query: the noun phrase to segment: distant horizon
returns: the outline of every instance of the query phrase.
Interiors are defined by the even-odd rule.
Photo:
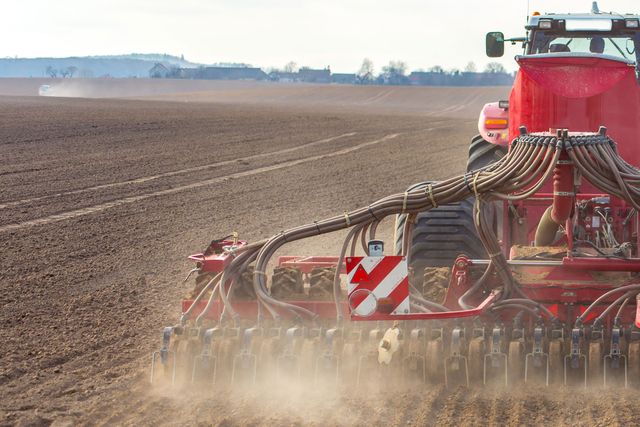
[[[280,68],[291,61],[316,69],[329,67],[337,72],[355,72],[366,58],[370,59],[376,72],[391,61],[404,61],[411,70],[428,69],[436,65],[463,70],[469,61],[481,69],[494,60],[485,56],[485,36],[487,32],[499,30],[509,37],[523,36],[528,15],[534,12],[590,12],[592,0],[459,0],[455,3],[436,0],[401,0],[391,3],[379,3],[362,0],[273,0],[269,2],[254,0],[219,0],[212,2],[197,0],[174,1],[170,0],[111,0],[107,2],[89,2],[82,0],[23,0],[19,2],[4,2],[2,9],[3,22],[0,26],[0,58],[56,58],[113,55],[123,52],[170,52],[201,64],[226,63],[248,63],[265,69]],[[640,7],[637,0],[599,0],[600,10],[637,13]],[[504,57],[494,59],[510,71],[518,69],[513,56],[522,52],[520,46],[507,45]]]
[[[283,71],[285,65],[280,67],[267,67],[255,64],[251,64],[246,62],[232,62],[201,63],[195,62],[184,56],[167,53],[163,53],[149,52],[145,53],[141,52],[133,52],[131,53],[99,54],[85,55],[53,56],[31,57],[22,57],[18,56],[0,57],[3,60],[53,60],[84,59],[88,58],[99,59],[137,59],[152,62],[161,60],[138,58],[135,57],[153,56],[173,58],[194,66],[217,67],[243,67],[259,68],[266,71],[270,71],[274,70]],[[332,73],[336,73],[340,74],[344,73],[351,74],[358,72],[359,67],[355,70],[336,70],[330,65],[322,68],[318,68],[296,63],[298,69],[308,68],[313,69],[330,69]],[[443,64],[434,64],[432,67],[440,66],[446,73],[455,70],[464,72],[464,69],[459,69]],[[407,72],[415,72],[429,71],[429,69],[420,68],[414,69],[407,65]],[[476,67],[476,72],[483,72],[484,67],[474,63]],[[494,63],[499,61],[488,61],[487,64],[494,62]],[[506,70],[510,73],[515,70]]]

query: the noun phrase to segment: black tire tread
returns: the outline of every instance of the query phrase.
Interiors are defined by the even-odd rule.
[[[473,258],[486,258],[486,252],[477,235],[473,219],[473,212],[474,198],[470,197],[464,201],[440,206],[417,215],[415,227],[413,227],[410,252],[411,256],[411,264],[416,274],[421,276],[424,267],[446,267],[451,266],[453,262],[459,255],[463,254]],[[503,157],[506,153],[505,147],[492,144],[484,140],[481,135],[476,135],[472,139],[469,149],[467,165],[467,171],[476,170],[493,163]],[[401,215],[397,216],[395,241],[396,255],[401,252],[404,228],[407,216]]]

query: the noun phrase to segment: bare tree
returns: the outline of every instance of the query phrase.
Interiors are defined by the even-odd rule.
[[[395,85],[405,84],[408,83],[408,79],[406,75],[407,66],[405,62],[401,61],[390,61],[388,65],[384,66],[382,69],[382,76],[384,83]]]
[[[374,67],[373,63],[369,58],[365,58],[363,61],[359,71],[358,70],[357,77],[358,81],[362,84],[367,84],[373,82],[374,78]]]
[[[57,78],[58,72],[59,71],[51,66],[47,66],[46,71],[46,73],[49,77],[53,78]]]
[[[294,73],[298,71],[298,67],[296,63],[293,61],[289,61],[284,67],[284,72],[290,73]]]
[[[486,65],[484,72],[489,73],[506,73],[506,71],[505,67],[501,64],[497,62],[491,62]]]
[[[443,67],[439,65],[435,65],[429,69],[430,72],[439,73],[444,73],[444,71]]]
[[[464,71],[467,72],[473,73],[477,72],[477,68],[474,62],[472,61],[470,61],[465,67]]]
[[[78,72],[78,68],[77,67],[72,65],[72,66],[67,67],[67,70],[69,78],[73,78],[74,75]]]

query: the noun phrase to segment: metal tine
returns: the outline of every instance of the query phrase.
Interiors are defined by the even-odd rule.
[[[405,368],[405,373],[408,378],[411,372],[411,365],[415,360],[416,364],[421,362],[422,366],[422,382],[426,384],[426,358],[424,355],[425,347],[424,342],[426,338],[426,332],[424,328],[413,328],[410,333],[409,342],[411,346],[409,353],[403,360],[403,365]],[[416,351],[416,347],[418,347],[418,351]]]
[[[448,377],[448,373],[450,366],[455,367],[453,370],[459,370],[461,362],[464,367],[465,378],[466,386],[469,387],[469,375],[467,358],[462,353],[462,342],[465,338],[464,337],[465,330],[457,326],[452,330],[450,350],[450,356],[445,359],[444,375],[445,379],[445,387],[448,387],[449,378]]]
[[[338,328],[334,328],[326,331],[325,336],[325,351],[316,359],[314,373],[314,382],[318,383],[318,375],[320,367],[324,368],[330,365],[335,371],[335,379],[338,383],[340,376],[340,357],[334,354],[333,350],[334,340],[337,336],[339,339],[342,335],[342,329]]]
[[[623,366],[624,388],[628,388],[628,364],[626,355],[621,355],[613,356],[610,354],[604,356],[605,363],[604,364],[604,386],[607,387],[607,365],[608,367],[607,361],[613,362],[618,357],[618,363],[621,359],[623,362]],[[612,369],[620,369],[618,368],[609,368]]]
[[[251,345],[255,335],[261,334],[261,329],[257,327],[245,329],[243,336],[243,345],[239,354],[234,357],[232,366],[231,383],[235,383],[236,377],[236,372],[239,363],[242,363],[242,367],[245,368],[247,363],[250,365],[252,372],[252,376],[251,380],[252,384],[256,384],[257,374],[257,356],[251,352]]]
[[[620,370],[620,361],[623,361],[624,388],[628,388],[628,364],[626,355],[622,354],[620,342],[622,334],[622,330],[618,325],[612,329],[611,340],[610,353],[604,356],[603,373],[603,383],[604,387],[607,387],[607,370],[610,362],[612,370]]]
[[[535,353],[531,352],[533,353],[528,353],[525,357],[525,366],[524,379],[525,385],[528,381],[529,365],[531,359],[535,367],[536,364],[535,360],[539,360],[540,358],[544,359],[545,373],[545,386],[549,386],[549,358],[547,353]],[[542,363],[539,365],[542,366]]]
[[[450,364],[455,362],[459,366],[461,363],[464,367],[464,372],[465,386],[469,387],[470,383],[469,376],[468,364],[468,360],[466,356],[460,354],[456,354],[458,355],[447,357],[445,360],[444,379],[445,377],[445,387],[448,388],[449,384],[449,380],[448,376],[449,366]]]
[[[175,384],[176,366],[176,356],[174,351],[169,350],[171,337],[173,333],[173,327],[166,327],[163,329],[162,348],[158,351],[154,351],[152,355],[151,371],[150,376],[150,383],[153,383],[156,365],[156,360],[159,355],[161,364],[165,366],[169,358],[171,358],[173,362],[172,365],[171,385]]]
[[[573,328],[571,334],[571,347],[570,354],[564,357],[564,385],[567,385],[568,377],[568,369],[579,369],[580,360],[583,360],[584,372],[584,388],[587,388],[587,384],[588,368],[586,355],[582,354],[580,350],[580,344],[582,332],[579,328]]]
[[[548,353],[544,353],[543,342],[544,330],[541,326],[537,326],[534,330],[533,339],[533,347],[531,353],[526,354],[525,359],[525,363],[524,380],[525,384],[528,382],[529,366],[530,361],[532,361],[534,366],[539,367],[543,366],[541,359],[544,359],[545,373],[545,385],[549,387],[549,358]]]
[[[487,363],[489,360],[493,368],[500,368],[500,361],[501,359],[504,366],[504,383],[505,387],[508,386],[508,358],[506,354],[501,351],[502,346],[503,332],[502,327],[495,326],[492,331],[491,349],[489,353],[485,355],[483,367],[483,384],[487,384]]]
[[[370,348],[365,355],[360,356],[358,362],[356,380],[356,387],[360,387],[360,382],[362,371],[362,365],[368,361],[376,360],[376,353],[374,348],[377,348],[377,343],[382,337],[383,333],[381,329],[375,328],[370,331],[368,337],[368,343],[367,343]],[[376,343],[376,345],[372,344]]]
[[[578,360],[579,365],[579,360],[583,360],[584,368],[584,388],[587,388],[587,357],[583,354],[576,355],[566,355],[564,358],[564,385],[567,385],[568,381],[568,369],[577,369],[570,365],[575,365],[575,360]]]
[[[281,379],[283,370],[282,366],[285,362],[289,362],[295,364],[298,378],[301,376],[301,369],[299,361],[299,357],[295,354],[295,340],[303,336],[303,328],[297,327],[292,327],[287,329],[285,336],[285,347],[282,354],[277,357],[276,362],[276,376]]]
[[[211,353],[211,346],[214,336],[222,334],[222,329],[218,327],[206,330],[203,336],[203,348],[201,354],[194,357],[194,360],[192,372],[192,383],[196,382],[197,373],[200,367],[210,367],[212,370],[211,384],[216,384],[217,368],[217,356]]]

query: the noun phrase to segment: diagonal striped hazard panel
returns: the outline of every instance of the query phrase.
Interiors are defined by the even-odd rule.
[[[410,313],[409,296],[408,269],[406,258],[402,256],[383,256],[379,257],[349,257],[345,260],[348,279],[348,286],[347,286],[349,305],[352,316],[368,316],[374,314],[406,314]]]

